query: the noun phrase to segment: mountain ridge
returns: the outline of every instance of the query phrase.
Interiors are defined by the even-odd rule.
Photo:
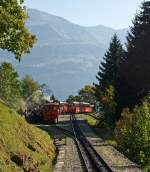
[[[73,22],[68,19],[66,19],[63,17],[53,14],[43,11],[38,9],[30,8],[27,7],[27,10],[28,14],[31,12],[35,11],[39,13],[40,12],[48,16],[50,15],[50,16],[58,18],[70,23],[71,24],[76,25],[82,27],[88,28],[99,27],[103,27],[109,29],[116,30],[117,31],[126,29],[128,28],[122,28],[116,29],[112,27],[101,24],[94,25],[88,26],[78,24]]]
[[[38,10],[32,9],[27,9],[29,19],[26,24],[28,28],[31,32],[37,36],[37,42],[34,47],[31,51],[31,54],[23,55],[22,62],[20,63],[15,62],[11,55],[4,52],[0,52],[0,57],[9,57],[9,61],[10,59],[21,76],[23,76],[27,73],[31,75],[35,79],[39,82],[48,84],[51,89],[53,90],[55,95],[61,99],[65,99],[69,94],[76,94],[78,90],[86,84],[92,84],[95,80],[95,76],[97,72],[99,63],[108,47],[111,37],[116,33],[121,36],[122,43],[126,42],[125,41],[126,33],[127,29],[117,30],[100,25],[93,27],[86,27],[75,24],[63,18],[43,12]]]

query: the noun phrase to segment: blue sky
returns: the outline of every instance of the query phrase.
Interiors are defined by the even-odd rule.
[[[125,28],[131,25],[131,21],[140,5],[143,0],[25,0],[25,5],[30,8],[33,8],[37,9],[56,15],[63,17],[69,20],[74,23],[86,26],[93,26],[101,24],[107,26],[115,28]]]

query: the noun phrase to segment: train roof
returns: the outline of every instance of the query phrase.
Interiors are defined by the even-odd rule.
[[[44,105],[47,106],[59,106],[61,104],[53,102],[52,103],[50,102]]]
[[[84,102],[73,102],[73,104],[77,104],[84,105],[90,105],[90,103]]]
[[[81,103],[76,101],[74,102],[72,103],[74,104],[79,104]]]
[[[84,102],[81,103],[84,105],[90,105],[90,103]]]
[[[60,102],[60,104],[69,104],[66,102]]]

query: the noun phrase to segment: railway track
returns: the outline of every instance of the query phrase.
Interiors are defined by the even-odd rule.
[[[70,117],[71,123],[72,131],[67,130],[57,126],[59,128],[68,135],[73,138],[76,144],[77,148],[81,161],[83,168],[85,172],[93,172],[91,171],[98,172],[113,172],[111,168],[107,164],[100,156],[95,150],[93,147],[86,138],[82,132],[79,126],[78,125],[75,115],[71,115]]]
[[[73,122],[71,126],[72,128],[72,132],[61,127],[57,126],[56,127],[62,131],[64,132],[62,133],[64,133],[73,139],[76,145],[78,152],[81,162],[83,171],[86,172],[93,172],[94,170],[92,168],[91,163],[88,158],[86,153],[85,152],[84,148],[78,139],[76,133],[75,129],[74,131]]]
[[[95,150],[93,147],[86,138],[82,132],[79,126],[78,125],[75,115],[72,115],[71,118],[72,118],[71,120],[73,124],[73,127],[75,131],[77,138],[83,146],[91,162],[94,169],[94,171],[99,172],[113,172],[111,168],[109,166]]]

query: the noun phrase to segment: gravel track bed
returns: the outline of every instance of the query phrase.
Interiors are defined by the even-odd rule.
[[[76,145],[73,139],[69,137],[54,125],[40,125],[39,127],[50,133],[52,133],[55,139],[55,143],[57,148],[57,154],[56,163],[54,168],[54,172],[84,172],[81,162]],[[67,129],[69,129],[71,125],[69,125],[71,124],[67,125]],[[59,125],[61,126],[60,123]],[[64,126],[63,124],[62,127]]]
[[[86,137],[93,146],[97,152],[109,165],[112,169],[115,172],[143,172],[143,170],[136,164],[131,161],[117,150],[112,146],[111,146],[104,141],[95,134],[90,127],[83,119],[80,115],[77,115],[77,117],[78,123],[82,131]],[[63,128],[68,129],[66,130],[71,130],[69,123],[70,121],[70,115],[59,116],[59,124],[62,124]]]

